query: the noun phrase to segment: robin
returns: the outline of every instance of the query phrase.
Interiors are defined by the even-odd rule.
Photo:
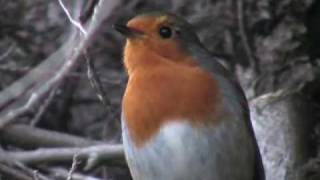
[[[122,103],[122,134],[126,158],[131,173],[134,180],[265,180],[264,173],[260,155],[250,120],[247,101],[242,90],[234,76],[224,68],[212,54],[202,45],[190,24],[180,17],[173,14],[162,12],[153,12],[136,16],[125,25],[117,24],[113,27],[127,38],[124,50],[124,64],[129,77]]]

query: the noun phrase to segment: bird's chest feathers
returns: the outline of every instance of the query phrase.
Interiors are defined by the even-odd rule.
[[[160,128],[167,123],[181,121],[189,121],[189,123],[196,127],[215,125],[219,122],[219,108],[222,100],[218,98],[218,91],[216,82],[209,73],[203,71],[199,68],[193,67],[187,67],[183,68],[172,66],[173,67],[160,66],[159,67],[146,70],[137,71],[129,77],[129,80],[123,100],[123,110],[124,120],[128,129],[131,138],[136,146],[141,146],[158,133]]]

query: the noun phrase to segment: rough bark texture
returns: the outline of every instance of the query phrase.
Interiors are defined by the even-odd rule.
[[[251,115],[258,141],[261,151],[266,172],[267,179],[292,179],[300,171],[301,165],[307,163],[309,158],[311,158],[316,155],[314,143],[312,140],[312,132],[314,128],[316,118],[312,116],[316,111],[314,107],[302,96],[297,94],[287,95],[274,100],[271,94],[267,94],[251,101]],[[299,177],[302,179],[306,179],[306,177]]]

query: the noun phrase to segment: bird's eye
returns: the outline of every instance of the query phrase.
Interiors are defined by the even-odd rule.
[[[170,38],[172,35],[172,31],[170,27],[164,26],[159,29],[159,33],[162,38]]]

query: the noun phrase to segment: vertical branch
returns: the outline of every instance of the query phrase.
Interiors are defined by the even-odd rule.
[[[111,103],[109,100],[106,95],[106,93],[103,88],[100,80],[95,70],[94,71],[94,66],[92,61],[90,59],[87,54],[87,52],[84,52],[83,54],[86,61],[87,69],[87,75],[91,85],[96,92],[97,94],[98,99],[100,100],[107,109],[108,113],[110,110]]]
[[[67,180],[72,180],[73,179],[72,176],[73,178],[73,173],[74,173],[79,163],[78,158],[79,154],[76,154],[73,156],[73,160],[72,165],[68,173],[68,175]]]
[[[244,47],[246,53],[249,59],[250,66],[253,68],[255,75],[258,75],[260,72],[259,63],[258,65],[258,60],[255,55],[251,46],[250,45],[248,35],[246,31],[245,23],[244,10],[243,3],[244,5],[243,0],[237,0],[237,8],[238,24],[241,41]]]

